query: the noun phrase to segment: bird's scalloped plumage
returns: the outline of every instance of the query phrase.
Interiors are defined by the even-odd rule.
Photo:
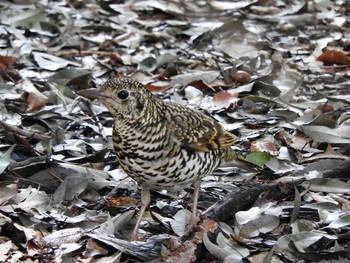
[[[89,90],[81,91],[80,95],[98,100],[106,106],[114,118],[113,143],[118,161],[125,172],[139,183],[142,189],[142,206],[139,218],[133,233],[135,239],[142,215],[150,200],[149,189],[178,191],[194,183],[195,189],[193,211],[190,228],[194,226],[197,200],[199,191],[199,183],[202,178],[212,172],[223,163],[240,159],[230,147],[239,139],[224,129],[221,125],[212,118],[200,112],[180,104],[163,101],[152,94],[145,86],[138,82],[130,79],[110,79],[97,90]]]
[[[111,79],[100,87],[100,92],[105,98],[101,101],[109,110],[115,118],[113,134],[113,142],[118,160],[125,172],[139,183],[148,185],[151,189],[181,189],[210,173],[221,164],[222,157],[232,151],[230,146],[237,141],[237,137],[225,130],[220,124],[210,117],[183,105],[163,101],[152,94],[141,83],[127,79]],[[122,100],[117,95],[121,90],[126,90],[130,93],[128,99]]]

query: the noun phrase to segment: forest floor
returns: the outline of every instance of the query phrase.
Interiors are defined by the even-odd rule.
[[[350,2],[345,0],[289,1],[268,0],[222,1],[217,0],[197,1],[119,1],[18,0],[0,2],[0,262],[274,262],[344,262],[350,260],[350,60]],[[261,166],[264,171],[257,175],[234,168],[220,169],[203,179],[198,205],[202,218],[193,234],[185,242],[178,242],[190,210],[191,188],[174,197],[165,192],[153,192],[151,205],[142,223],[143,241],[129,242],[140,201],[138,185],[123,172],[116,161],[111,138],[113,120],[106,108],[97,102],[91,102],[76,95],[76,91],[97,87],[112,77],[127,77],[137,80],[162,99],[188,105],[209,114],[241,140],[233,148],[248,160]]]

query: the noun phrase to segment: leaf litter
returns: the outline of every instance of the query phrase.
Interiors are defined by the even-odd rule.
[[[262,1],[153,1],[32,1],[1,1],[0,6],[0,159],[1,163],[0,208],[0,262],[65,262],[69,261],[114,262],[126,261],[181,262],[240,262],[244,261],[321,262],[349,260],[349,199],[350,139],[349,8],[347,1],[273,1],[267,4]],[[181,244],[178,240],[188,219],[189,194],[186,190],[175,197],[163,191],[155,193],[149,214],[142,223],[144,241],[130,242],[128,238],[135,223],[134,209],[139,199],[136,183],[124,174],[116,162],[111,139],[113,121],[105,107],[76,96],[77,91],[98,86],[109,78],[126,76],[136,79],[144,84],[156,95],[165,100],[178,102],[202,110],[223,124],[226,129],[241,138],[235,149],[248,159],[264,168],[262,174],[257,176],[245,173],[234,167],[224,167],[203,179],[199,207],[203,216],[193,236]],[[227,214],[211,216],[219,211]],[[207,252],[199,249],[203,243]]]

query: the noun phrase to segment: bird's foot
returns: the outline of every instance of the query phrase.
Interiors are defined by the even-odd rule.
[[[194,223],[189,223],[185,229],[183,236],[187,236],[192,232],[196,225],[195,221]]]
[[[146,239],[146,235],[140,235],[136,232],[135,234],[134,232],[131,234],[130,241],[145,241]]]
[[[180,238],[182,242],[186,240],[187,238],[193,231],[197,225],[197,224],[200,220],[199,216],[196,216],[192,218],[191,219],[187,225],[185,229],[184,234],[180,237],[182,238]]]

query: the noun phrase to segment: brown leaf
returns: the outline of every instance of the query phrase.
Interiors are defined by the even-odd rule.
[[[48,98],[44,95],[39,92],[30,92],[28,95],[27,100],[28,106],[27,111],[30,112],[31,112],[43,106],[48,102]]]
[[[111,59],[117,62],[122,63],[123,63],[123,59],[121,57],[114,53],[113,53],[109,55]]]
[[[330,112],[334,111],[334,107],[331,105],[326,104],[322,104],[322,105],[317,106],[316,110],[319,110],[321,114],[322,113]]]
[[[275,143],[271,141],[270,142],[266,141],[255,141],[251,143],[251,147],[250,148],[252,152],[258,152],[256,151],[263,152],[267,152],[274,156],[278,155],[278,151],[275,146]]]
[[[277,135],[278,139],[280,139],[285,145],[299,150],[303,149],[304,150],[308,150],[310,147],[309,143],[307,139],[303,134],[298,134],[294,135],[290,134],[284,130],[281,130]]]
[[[13,68],[13,67],[17,60],[17,58],[12,56],[4,56],[0,55],[0,68],[6,69],[10,69]]]
[[[335,50],[327,50],[317,58],[317,61],[321,61],[322,62],[325,64],[331,64],[350,65],[350,59],[344,52]]]
[[[232,78],[235,82],[236,83],[241,83],[241,84],[249,82],[251,80],[251,76],[248,72],[240,70],[233,72],[231,76],[232,76]]]
[[[41,253],[42,252],[41,249],[42,245],[41,242],[37,241],[38,238],[31,238],[33,239],[29,239],[26,243],[26,247],[27,249],[28,255],[32,257]]]
[[[168,84],[164,85],[159,85],[149,84],[144,85],[148,88],[147,89],[153,92],[154,91],[163,91],[168,88],[169,88],[169,85]]]
[[[108,200],[108,204],[109,206],[118,207],[126,207],[135,206],[137,204],[136,200],[129,197],[119,197],[117,198],[112,198]]]
[[[233,94],[229,92],[225,91],[221,92],[220,92],[214,95],[213,100],[215,102],[225,102],[229,101],[238,97],[238,94]]]
[[[197,80],[193,81],[189,84],[192,86],[200,90],[204,90],[209,89],[211,88],[205,83],[201,80]]]
[[[18,84],[25,93],[27,96],[26,100],[28,105],[27,112],[30,112],[35,110],[43,106],[48,102],[48,98],[39,91],[28,78],[24,79],[19,83]]]
[[[223,91],[214,95],[212,101],[211,105],[212,105],[217,109],[226,109],[230,108],[231,110],[237,107],[237,102],[239,101],[238,97],[238,93],[235,93],[227,91]]]

